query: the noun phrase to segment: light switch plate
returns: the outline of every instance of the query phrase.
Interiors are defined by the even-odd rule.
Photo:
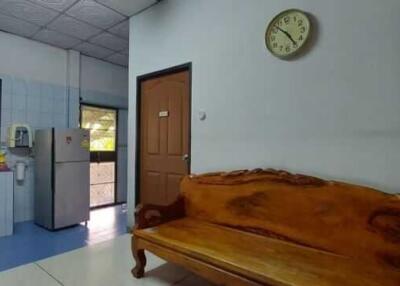
[[[202,121],[204,121],[205,120],[207,116],[205,111],[200,110],[198,114],[199,115],[199,119]]]

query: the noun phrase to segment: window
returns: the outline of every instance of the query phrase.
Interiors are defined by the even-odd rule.
[[[86,106],[82,106],[81,121],[81,128],[90,130],[90,152],[103,151],[116,151],[116,134],[117,114],[116,110],[107,109],[89,106],[84,105]]]

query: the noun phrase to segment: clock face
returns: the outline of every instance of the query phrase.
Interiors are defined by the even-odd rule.
[[[282,58],[288,58],[298,53],[304,46],[310,36],[311,26],[309,19],[305,13],[299,10],[292,9],[282,12],[275,17],[268,26],[265,37],[267,48],[276,56]]]

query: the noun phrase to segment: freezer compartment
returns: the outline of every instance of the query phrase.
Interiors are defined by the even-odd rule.
[[[55,180],[54,203],[54,229],[57,229],[77,224],[81,222],[89,220],[90,212],[90,204],[89,165],[89,161],[85,162],[64,162],[55,164]]]
[[[77,129],[70,129],[58,130],[54,130],[55,162],[71,162],[86,161],[90,161],[90,154],[89,150],[90,146],[90,135],[89,130]]]

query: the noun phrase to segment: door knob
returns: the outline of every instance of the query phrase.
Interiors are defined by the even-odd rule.
[[[189,155],[188,154],[184,154],[182,157],[183,162],[184,161],[188,161],[189,159]]]

